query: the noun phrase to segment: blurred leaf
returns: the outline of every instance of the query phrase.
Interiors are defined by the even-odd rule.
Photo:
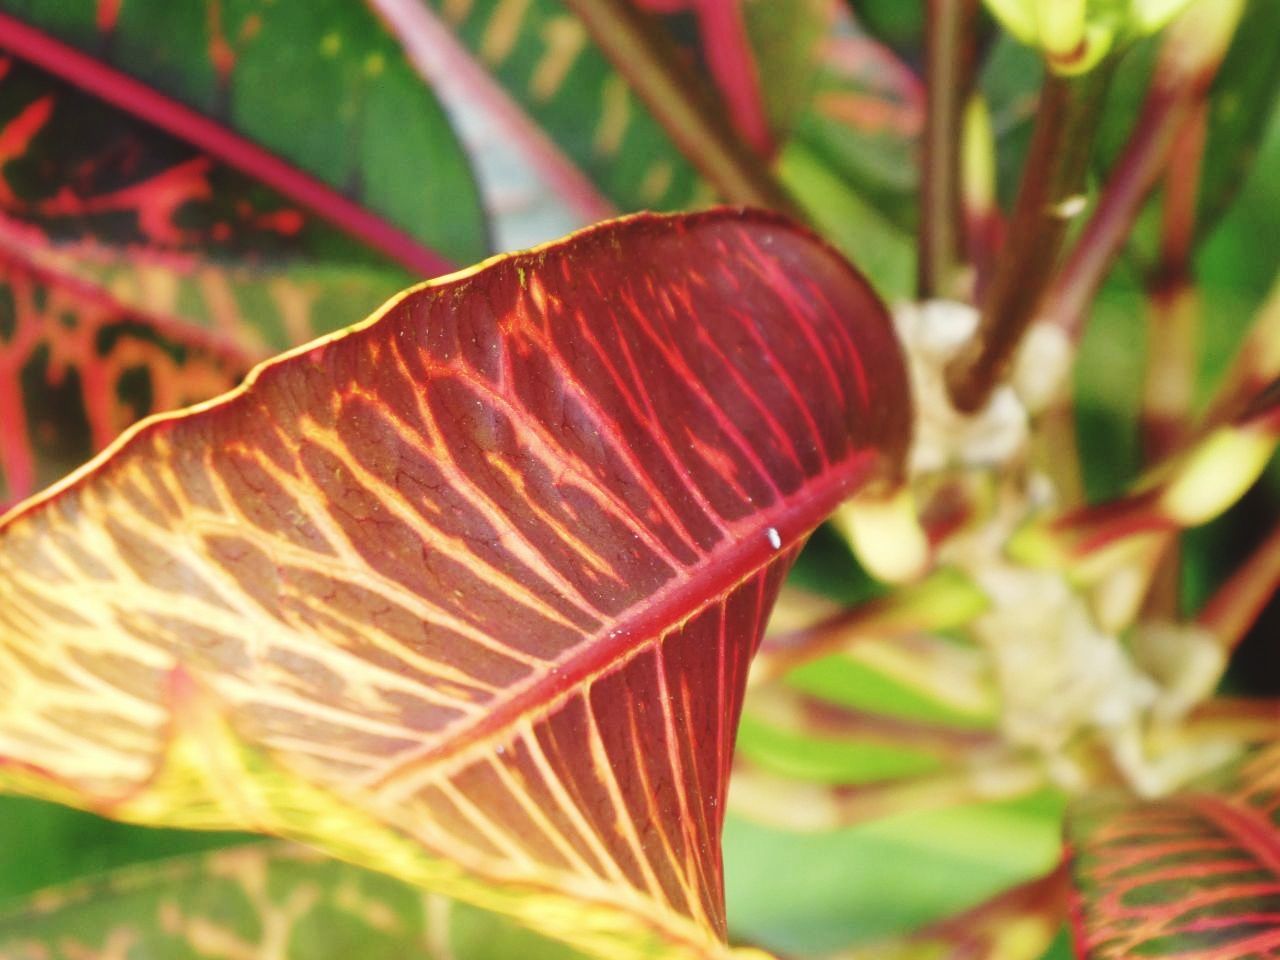
[[[808,109],[814,94],[814,85],[821,67],[823,46],[828,35],[830,4],[827,0],[794,0],[762,2],[742,2],[747,29],[759,68],[763,98],[771,130],[778,141],[785,141],[791,134],[799,117]]]
[[[1280,945],[1280,747],[1272,745],[1240,762],[1229,772],[1198,789],[1159,800],[1140,802],[1112,796],[1079,803],[1068,818],[1068,838],[1074,852],[1073,870],[1077,887],[1081,956],[1095,959],[1174,956],[1243,960],[1275,954]]]
[[[515,927],[499,917],[428,894],[390,878],[331,860],[302,848],[255,844],[206,855],[116,871],[102,878],[40,893],[25,906],[0,913],[0,960],[111,960],[198,960],[217,956],[242,960],[413,960],[527,960],[571,960],[581,955]]]
[[[447,0],[413,0],[423,3],[451,28],[474,63],[487,71],[541,132],[549,136],[557,148],[618,210],[671,210],[696,206],[712,195],[624,79],[592,43],[583,24],[557,0],[530,0],[517,4],[491,0],[458,3]]]
[[[936,922],[905,938],[881,942],[835,955],[825,960],[989,960],[1037,960],[1052,948],[1065,915],[1066,871],[1060,868],[1049,875],[1006,890],[996,897],[958,915]]]
[[[865,29],[876,38],[901,53],[921,53],[924,43],[926,8],[925,3],[905,3],[900,0],[845,0],[846,5]]]
[[[728,765],[749,661],[782,577],[804,538],[844,497],[899,462],[907,442],[905,373],[886,312],[860,277],[815,238],[770,215],[723,210],[676,218],[634,217],[410,290],[367,322],[257,368],[244,389],[189,413],[151,421],[73,483],[13,511],[0,529],[0,654],[5,660],[0,778],[7,786],[143,822],[211,828],[255,828],[305,839],[339,856],[494,909],[608,958],[724,953],[719,835]]]
[[[785,184],[824,235],[867,275],[881,297],[893,301],[910,297],[914,283],[915,250],[912,238],[887,220],[828,167],[801,140],[793,140],[779,159],[779,172]]]
[[[108,820],[80,810],[24,797],[0,795],[0,912],[7,908],[14,900],[46,887],[81,879],[122,866],[216,848],[254,839],[247,835],[226,832],[208,833],[198,831],[153,829]]]
[[[1258,151],[1269,124],[1277,112],[1280,89],[1280,57],[1274,56],[1274,39],[1280,35],[1280,4],[1272,0],[1250,0],[1233,42],[1217,75],[1211,95],[1200,203],[1199,223],[1201,230],[1209,231],[1228,208],[1251,173],[1277,181],[1280,177],[1275,166],[1260,162]]]
[[[940,637],[918,636],[860,641],[845,654],[826,658],[798,667],[787,679],[798,690],[867,712],[972,730],[993,729],[998,717],[998,695],[990,663],[982,651],[967,644]]]
[[[799,834],[759,826],[731,816],[725,830],[726,879],[732,932],[785,954],[807,956],[900,936],[978,904],[1011,886],[1047,873],[1060,859],[1061,796],[1046,793],[1014,802],[975,805],[893,817],[835,833]]]
[[[820,51],[820,66],[810,107],[799,121],[796,138],[807,154],[819,159],[827,169],[826,178],[838,177],[856,194],[900,230],[912,231],[917,215],[918,143],[924,122],[924,89],[918,77],[891,52],[848,22],[840,20]],[[859,226],[869,245],[876,239],[877,224],[871,223]]]

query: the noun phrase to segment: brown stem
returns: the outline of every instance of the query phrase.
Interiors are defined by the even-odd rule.
[[[657,23],[628,0],[565,0],[587,28],[594,41],[626,79],[685,156],[727,201],[770,208],[803,219],[796,205],[772,173],[765,159],[755,153],[734,128],[724,107],[682,59]]]
[[[975,45],[974,32],[978,10],[977,0],[928,0],[926,71],[927,107],[922,149],[920,187],[921,218],[919,232],[918,288],[920,299],[953,295],[962,248],[960,190],[960,147],[964,106],[974,81]]]
[[[978,332],[948,367],[947,376],[952,399],[958,409],[971,412],[981,408],[1004,373],[1022,337],[1036,314],[1037,306],[1053,272],[1070,220],[1085,202],[1082,192],[1103,98],[1112,70],[1108,61],[1080,77],[1047,76],[1031,143],[1005,245],[985,301]]]

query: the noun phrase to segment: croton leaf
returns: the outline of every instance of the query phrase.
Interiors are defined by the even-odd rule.
[[[298,847],[256,844],[208,854],[120,870],[99,878],[41,892],[25,904],[0,913],[0,960],[227,960],[349,960],[505,960],[576,960],[580,955],[511,924],[504,919]]]
[[[1077,940],[1084,957],[1113,958],[1176,956],[1208,960],[1241,960],[1280,956],[1280,746],[1273,746],[1247,757],[1221,778],[1201,789],[1142,804],[1111,798],[1080,805],[1068,820],[1068,835],[1075,852]]]
[[[2,44],[20,57],[38,57],[47,68],[95,93],[180,135],[195,135],[230,160],[313,198],[322,184],[334,193],[325,203],[333,213],[359,206],[372,240],[382,239],[389,250],[409,254],[413,241],[455,262],[466,262],[487,252],[484,213],[468,162],[442,108],[375,14],[363,4],[320,0],[300,6],[200,0],[108,0],[70,5],[60,0],[3,0]],[[61,45],[29,37],[33,27]]]
[[[424,4],[432,17],[438,16],[457,36],[460,54],[487,71],[539,131],[548,135],[571,166],[585,176],[607,203],[620,210],[652,209],[670,210],[705,202],[711,194],[619,72],[591,42],[585,26],[557,0],[530,0],[517,4],[494,0],[367,0],[382,9]],[[410,17],[389,16],[405,43],[412,42]]]
[[[192,111],[45,34],[0,14],[0,122],[0,244],[16,257],[77,284],[95,286],[133,310],[212,329],[265,356],[344,325],[414,279],[447,270],[449,263],[343,196]]]
[[[208,398],[229,389],[253,362],[336,328],[367,312],[440,258],[410,237],[402,237],[366,209],[160,92],[4,13],[0,4],[0,254],[4,290],[0,330],[0,505],[28,495],[89,457],[140,416]]]
[[[59,478],[107,444],[132,422],[153,411],[171,409],[222,393],[235,385],[251,364],[252,355],[199,332],[174,325],[160,325],[80,286],[72,286],[15,260],[0,247],[0,509]]]
[[[1275,113],[1280,87],[1280,62],[1264,53],[1265,39],[1280,30],[1280,5],[1266,0],[1249,0],[1239,26],[1214,81],[1210,101],[1200,197],[1200,230],[1205,234],[1216,225],[1237,194],[1258,157],[1259,148]]]
[[[337,855],[503,913],[602,957],[721,956],[725,948],[720,841],[725,786],[748,664],[779,583],[806,534],[852,491],[898,470],[911,415],[901,357],[884,308],[846,263],[815,239],[772,215],[721,211],[675,218],[636,216],[409,290],[361,325],[259,367],[239,390],[187,413],[152,419],[129,433],[104,456],[0,522],[0,784],[130,819],[195,827],[254,827],[307,840]]]

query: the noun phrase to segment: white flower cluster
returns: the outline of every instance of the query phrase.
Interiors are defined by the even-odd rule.
[[[1031,415],[1045,408],[1056,394],[1068,368],[1070,348],[1056,328],[1040,327],[1025,341],[1009,383],[998,388],[986,408],[967,416],[952,405],[945,381],[946,366],[977,326],[977,313],[967,305],[936,301],[900,307],[894,318],[907,354],[916,407],[915,437],[908,472],[917,488],[948,468],[980,468],[993,490],[992,508],[984,520],[952,536],[941,546],[936,562],[962,570],[987,596],[991,607],[972,624],[973,635],[989,653],[1002,701],[1002,731],[1010,745],[1031,749],[1045,758],[1050,773],[1066,788],[1083,786],[1080,773],[1067,759],[1069,745],[1084,732],[1108,744],[1113,763],[1141,794],[1160,794],[1222,759],[1222,744],[1175,755],[1149,756],[1146,731],[1181,717],[1209,694],[1223,662],[1219,646],[1193,629],[1169,625],[1136,628],[1131,644],[1101,624],[1089,597],[1062,570],[1027,567],[1009,558],[1004,549],[1022,522],[1058,501],[1051,481],[1028,465]]]

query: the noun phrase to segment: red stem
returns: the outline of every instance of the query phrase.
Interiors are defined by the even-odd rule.
[[[1097,291],[1129,234],[1142,204],[1166,168],[1177,133],[1187,114],[1188,103],[1185,98],[1167,90],[1152,89],[1134,132],[1106,183],[1095,211],[1044,299],[1040,319],[1059,324],[1077,339],[1081,333],[1084,319]]]

